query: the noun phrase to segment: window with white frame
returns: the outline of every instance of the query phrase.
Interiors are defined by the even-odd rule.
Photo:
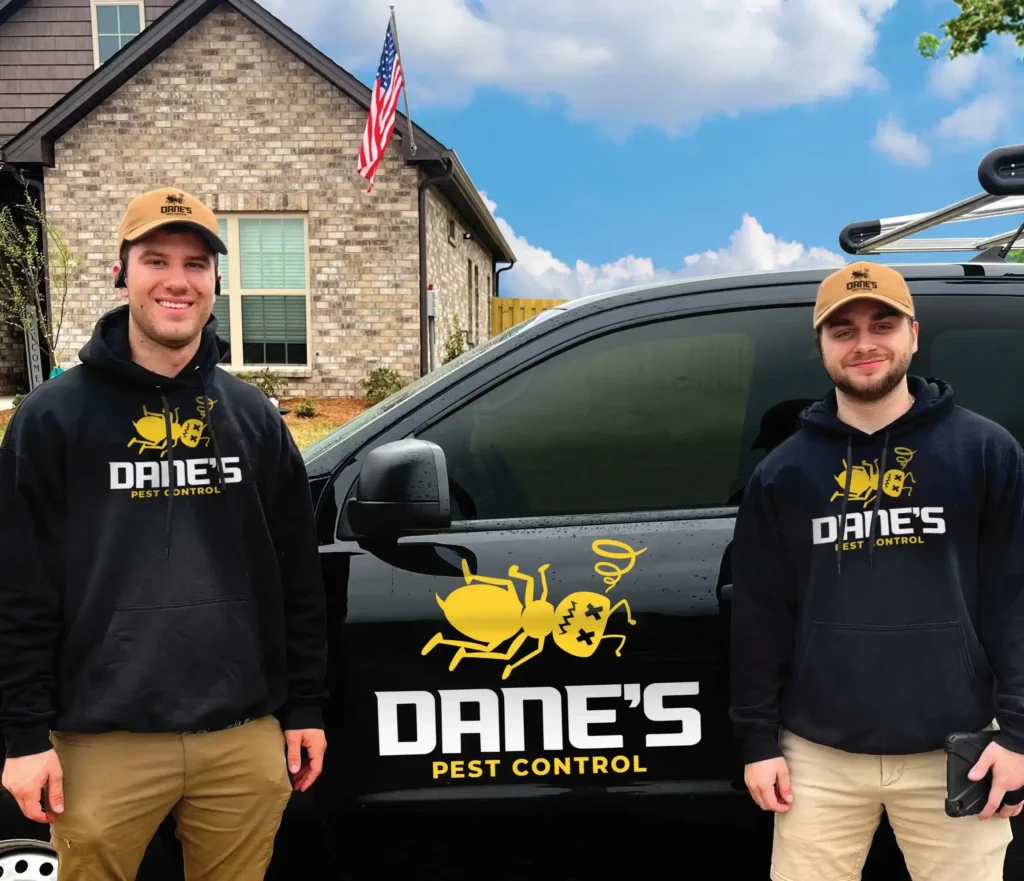
[[[96,68],[104,63],[132,39],[140,33],[145,23],[144,3],[139,0],[135,2],[115,2],[115,0],[93,0],[91,7],[94,56],[94,64]]]
[[[218,334],[231,345],[230,354],[222,362],[234,368],[272,366],[308,366],[309,341],[308,337],[309,311],[306,221],[302,216],[279,216],[232,215],[219,218],[220,235],[228,247],[228,256],[220,256],[221,296],[215,299],[214,312],[218,322]]]

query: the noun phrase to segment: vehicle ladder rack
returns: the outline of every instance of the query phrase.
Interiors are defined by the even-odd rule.
[[[843,250],[854,255],[925,252],[980,252],[974,261],[990,260],[1001,261],[1005,256],[1002,250],[1022,232],[1020,225],[999,234],[973,237],[910,238],[915,234],[944,223],[981,220],[1024,213],[1024,144],[997,148],[986,154],[978,166],[978,176],[983,192],[935,211],[850,223],[840,232],[839,241]]]

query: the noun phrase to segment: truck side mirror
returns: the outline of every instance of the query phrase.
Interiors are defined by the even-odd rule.
[[[451,509],[446,461],[443,450],[432,442],[414,439],[403,439],[378,446],[367,454],[359,475],[354,492],[346,506],[349,523],[356,533],[368,537],[391,537],[418,532],[429,533],[447,529],[451,524]]]

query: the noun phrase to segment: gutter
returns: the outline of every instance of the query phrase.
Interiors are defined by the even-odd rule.
[[[446,171],[440,175],[425,178],[418,184],[418,228],[419,250],[419,328],[420,350],[420,376],[425,375],[429,369],[429,344],[427,313],[428,309],[427,286],[427,224],[426,191],[430,187],[448,180],[452,177],[455,167],[451,157],[446,155],[443,160],[446,165]]]
[[[514,260],[507,266],[505,266],[495,272],[494,287],[494,293],[495,297],[500,296],[499,283],[499,277],[501,273],[511,269],[515,264]]]

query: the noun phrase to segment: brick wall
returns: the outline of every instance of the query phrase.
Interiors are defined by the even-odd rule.
[[[428,282],[435,286],[435,321],[434,364],[439,365],[443,356],[445,342],[451,331],[452,317],[457,315],[461,329],[468,332],[468,346],[475,345],[490,337],[490,297],[493,293],[493,256],[474,239],[463,238],[469,229],[446,197],[432,188],[427,194],[427,254]],[[454,240],[450,239],[450,221],[454,221]]]
[[[280,368],[290,378],[285,395],[349,395],[361,393],[357,384],[375,365],[391,366],[409,380],[419,375],[418,318],[417,169],[404,166],[397,154],[397,134],[379,168],[373,194],[354,170],[366,112],[233,10],[221,8],[206,18],[68,132],[55,145],[56,168],[46,170],[47,211],[84,262],[84,271],[68,309],[68,345],[75,356],[102,312],[123,302],[112,286],[110,266],[115,260],[116,226],[129,199],[146,189],[173,184],[195,194],[217,211],[298,211],[307,214],[311,289],[310,372]]]
[[[6,323],[0,322],[0,395],[7,396],[28,391],[28,378],[25,361],[23,334],[20,330],[12,327]]]

